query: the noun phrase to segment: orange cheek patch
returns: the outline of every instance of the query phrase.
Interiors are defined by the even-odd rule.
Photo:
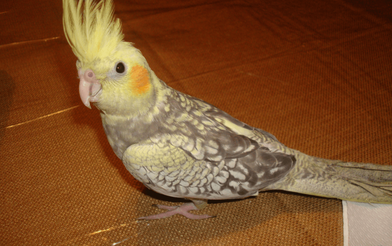
[[[133,93],[137,95],[141,95],[149,91],[149,90],[151,86],[147,69],[139,65],[136,65],[132,67],[132,68],[130,76],[130,86]]]

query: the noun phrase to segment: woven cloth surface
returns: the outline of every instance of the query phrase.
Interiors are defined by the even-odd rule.
[[[151,204],[181,204],[182,200],[173,199],[151,192],[131,176],[109,147],[97,109],[90,110],[83,106],[78,95],[78,80],[75,64],[76,60],[63,34],[61,1],[41,0],[0,2],[0,245],[343,245],[342,201],[280,192],[265,192],[255,198],[226,202],[211,202],[207,208],[199,212],[218,216],[212,219],[194,221],[178,216],[156,221],[136,221],[137,217],[154,214],[160,211]],[[289,0],[268,1],[242,0],[215,1],[199,0],[160,1],[156,0],[114,0],[116,14],[122,21],[126,40],[134,43],[141,51],[157,75],[171,87],[209,102],[244,122],[272,133],[285,145],[311,155],[331,159],[392,165],[392,4],[385,0],[365,1],[343,0],[328,1],[316,0],[295,1]]]

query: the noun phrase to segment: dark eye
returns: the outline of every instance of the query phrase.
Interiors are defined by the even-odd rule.
[[[116,72],[119,73],[123,73],[125,70],[125,65],[121,62],[119,62],[116,66]]]

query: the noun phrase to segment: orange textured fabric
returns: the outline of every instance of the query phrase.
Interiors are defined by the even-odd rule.
[[[172,205],[183,201],[162,196],[148,190],[131,176],[112,151],[106,139],[97,110],[85,108],[79,98],[76,59],[66,41],[62,27],[62,1],[38,0],[27,1],[15,0],[0,3],[0,239],[0,245],[268,245],[343,245],[341,201],[280,192],[265,192],[255,198],[226,202],[213,202],[201,212],[218,216],[213,219],[194,221],[178,216],[156,221],[135,221],[137,217],[154,214],[159,210],[150,205],[158,203]],[[294,1],[290,0],[268,1],[237,0],[227,1],[183,0],[165,2],[156,0],[114,0],[117,15],[122,21],[126,40],[134,43],[142,52],[156,74],[170,86],[211,103],[246,123],[272,133],[284,144],[308,154],[325,158],[392,165],[392,12],[392,6],[389,1],[360,2],[351,0],[324,1],[318,0]]]

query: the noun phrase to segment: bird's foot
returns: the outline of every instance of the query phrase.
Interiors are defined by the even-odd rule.
[[[195,204],[191,202],[192,203],[186,203],[180,206],[174,206],[158,205],[154,205],[158,208],[168,210],[167,212],[162,213],[145,217],[139,217],[138,220],[152,220],[165,218],[178,214],[182,215],[190,219],[194,219],[196,220],[201,219],[205,219],[210,218],[215,216],[205,215],[207,214],[201,215],[197,215],[189,213],[189,211],[195,210],[199,210],[199,209]]]

